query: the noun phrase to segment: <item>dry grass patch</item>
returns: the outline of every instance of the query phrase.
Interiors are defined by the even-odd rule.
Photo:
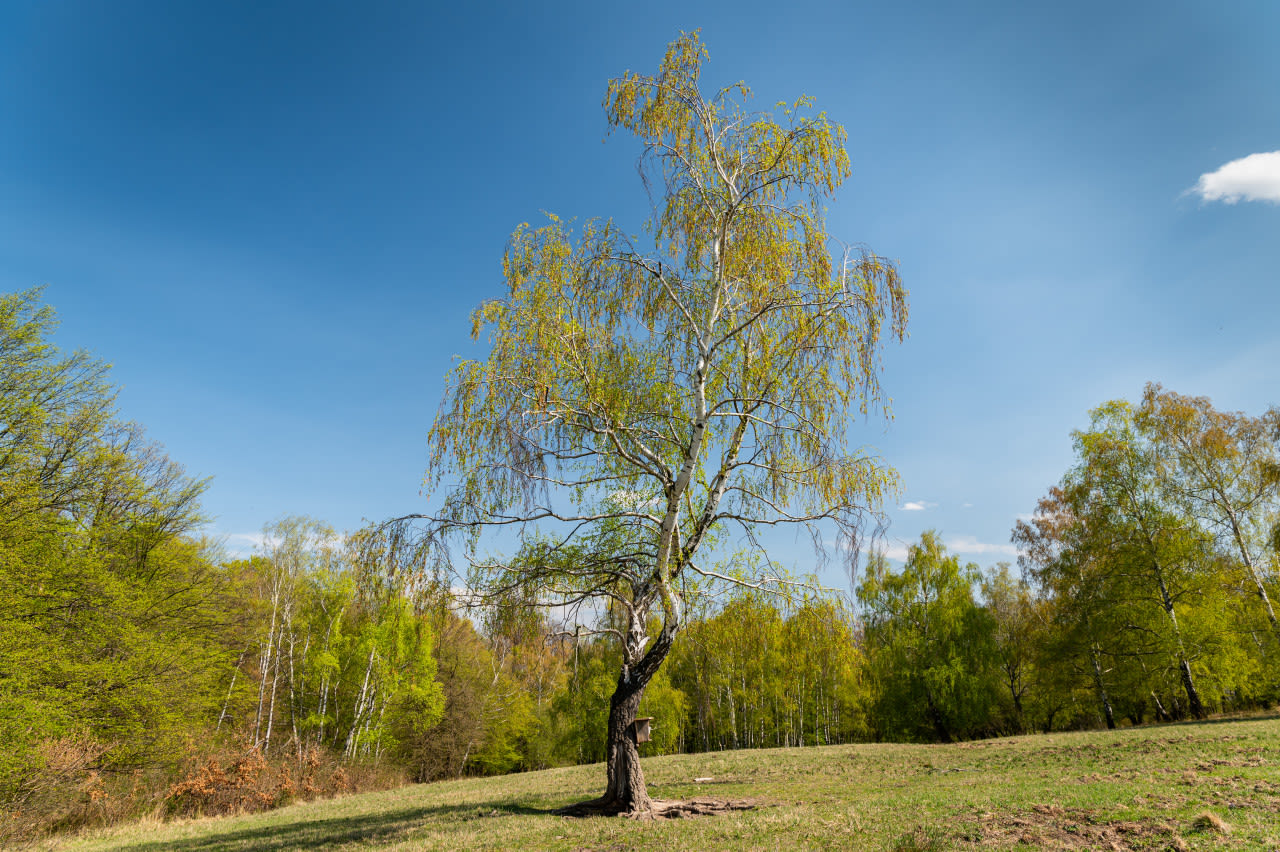
[[[1204,812],[1197,816],[1194,820],[1192,824],[1194,828],[1203,831],[1210,831],[1225,835],[1232,834],[1231,827],[1217,815],[1210,812]]]
[[[981,831],[978,837],[966,838],[965,845],[983,847],[1025,845],[1047,849],[1093,849],[1117,852],[1132,850],[1160,850],[1185,847],[1186,843],[1177,833],[1174,826],[1154,819],[1138,820],[1104,820],[1088,810],[1070,810],[1055,806],[1037,805],[1030,810],[1014,814],[985,813],[980,816]]]

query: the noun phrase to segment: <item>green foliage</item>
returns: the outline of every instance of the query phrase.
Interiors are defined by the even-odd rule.
[[[59,753],[58,743],[82,742],[76,753],[93,755],[60,782],[75,788],[86,772],[130,770],[175,761],[193,719],[209,718],[216,703],[216,678],[227,656],[226,640],[233,626],[209,545],[191,537],[200,520],[198,501],[204,483],[189,478],[134,426],[117,421],[105,367],[82,353],[63,355],[47,339],[55,327],[52,310],[39,304],[38,290],[0,297],[0,599],[0,735],[0,802],[18,809],[53,768],[47,755]]]
[[[1037,701],[1040,692],[1037,688],[1041,673],[1036,656],[1037,645],[1044,639],[1043,623],[1044,611],[1028,583],[1011,575],[1009,563],[1000,563],[996,569],[981,579],[981,597],[994,629],[993,638],[997,676],[1000,683],[1001,731],[1022,734],[1027,728],[1029,714],[1033,725],[1043,712]]]
[[[443,716],[444,696],[442,685],[436,680],[437,665],[433,653],[433,633],[429,621],[414,614],[407,601],[402,598],[389,603],[390,612],[379,613],[387,632],[387,666],[380,674],[388,696],[384,699],[385,711],[379,722],[391,739],[392,748],[403,751],[430,734]]]
[[[228,566],[251,620],[240,638],[243,650],[236,666],[226,672],[228,687],[218,724],[240,732],[265,756],[291,750],[301,761],[308,750],[329,750],[347,760],[381,760],[384,755],[412,764],[417,745],[444,716],[444,693],[436,678],[435,635],[431,620],[412,599],[410,583],[387,565],[371,560],[367,532],[342,539],[329,527],[311,519],[292,517],[277,522],[264,529],[265,553]]]
[[[993,639],[995,624],[990,614],[977,603],[973,594],[980,577],[976,565],[961,565],[956,556],[947,554],[935,531],[926,531],[918,544],[911,547],[903,571],[893,574],[883,557],[873,557],[857,595],[863,607],[868,648],[875,685],[874,717],[880,738],[917,740],[969,738],[994,729],[993,708],[998,707],[997,647]]]
[[[331,529],[308,519],[288,518],[267,528],[268,547],[261,556],[219,564],[216,548],[195,537],[203,483],[189,478],[134,426],[117,421],[105,367],[82,353],[64,355],[47,342],[55,320],[34,291],[0,298],[0,640],[0,805],[9,814],[0,825],[0,843],[16,825],[29,834],[109,810],[105,804],[87,810],[80,803],[114,801],[121,791],[101,779],[134,778],[134,797],[174,776],[195,750],[217,750],[217,735],[248,744],[255,765],[282,752],[311,767],[324,748],[351,761],[401,755],[437,723],[443,711],[430,622],[418,612],[407,579],[389,566],[361,562],[363,537],[344,547]],[[301,793],[288,783],[281,787],[281,802]],[[193,775],[193,795],[206,785]]]
[[[674,652],[670,668],[671,681],[687,700],[689,717],[682,731],[686,751],[714,751],[728,748],[826,744],[853,741],[865,735],[863,666],[850,615],[832,602],[817,599],[806,601],[786,613],[767,597],[745,593],[730,599],[716,612],[691,625],[685,639]]]
[[[571,763],[596,763],[604,760],[609,699],[615,690],[619,653],[608,642],[578,642],[571,661],[572,668],[564,690],[553,700],[553,708],[559,723],[556,727],[557,737],[557,753]]]
[[[1121,714],[1137,724],[1147,718],[1168,719],[1252,706],[1275,695],[1276,675],[1272,667],[1277,634],[1270,598],[1271,558],[1265,545],[1266,531],[1277,508],[1274,470],[1277,412],[1259,418],[1216,412],[1206,399],[1183,397],[1149,384],[1140,407],[1114,400],[1093,411],[1090,428],[1074,433],[1077,463],[1041,503],[1032,521],[1018,524],[1014,538],[1024,548],[1023,563],[1037,590],[1050,625],[1042,640],[1041,667],[1051,709],[1077,703],[1081,691],[1090,693],[1109,725]]]
[[[80,351],[64,356],[48,340],[56,325],[53,309],[39,304],[40,291],[34,290],[0,297],[0,477],[5,485],[0,494],[0,534],[9,547],[36,538],[53,523],[80,518],[91,520],[95,505],[88,497],[127,470],[129,460],[120,454],[113,440],[114,394],[106,379],[107,367]]]
[[[443,608],[434,608],[423,614],[435,638],[435,675],[443,701],[438,722],[416,736],[402,738],[395,755],[417,781],[477,774],[497,774],[556,763],[543,740],[553,694],[549,688],[541,693],[525,679],[515,658],[533,649],[512,647],[508,637],[480,635],[471,622]]]

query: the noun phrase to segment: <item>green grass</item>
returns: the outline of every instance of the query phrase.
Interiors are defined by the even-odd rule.
[[[603,766],[577,767],[495,778],[461,780],[301,804],[251,816],[130,825],[52,843],[52,849],[209,852],[213,850],[394,849],[715,850],[1032,848],[1121,849],[1280,849],[1280,719],[1270,718],[1014,738],[950,745],[868,745],[684,755],[645,760],[651,795],[663,799],[709,798],[753,801],[755,809],[711,816],[647,822],[613,818],[565,818],[551,813],[556,808],[600,793]]]

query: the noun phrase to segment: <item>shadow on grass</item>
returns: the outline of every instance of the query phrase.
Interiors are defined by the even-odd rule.
[[[491,802],[467,805],[406,808],[349,817],[309,819],[248,827],[228,826],[207,836],[136,842],[116,848],[133,852],[176,850],[183,852],[213,852],[217,850],[285,850],[327,848],[349,844],[387,843],[403,839],[416,828],[429,820],[438,828],[451,824],[460,825],[471,821],[519,815],[551,815],[555,810],[532,808],[505,802]]]

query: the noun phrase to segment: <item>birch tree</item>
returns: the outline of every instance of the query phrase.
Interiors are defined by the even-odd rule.
[[[1136,430],[1133,407],[1124,401],[1113,401],[1093,410],[1091,428],[1072,435],[1080,462],[1067,476],[1065,491],[1079,508],[1076,514],[1088,517],[1097,538],[1093,546],[1105,549],[1101,559],[1112,572],[1148,589],[1167,619],[1166,627],[1191,716],[1203,718],[1206,712],[1191,661],[1199,652],[1190,646],[1180,617],[1211,581],[1206,571],[1212,560],[1198,528],[1185,523],[1166,505],[1157,473],[1159,451]]]
[[[698,86],[705,51],[696,34],[684,34],[670,45],[656,75],[627,73],[609,83],[603,106],[611,128],[633,134],[642,145],[641,171],[654,203],[645,241],[628,235],[612,221],[588,221],[576,230],[553,216],[541,227],[518,227],[503,258],[506,294],[477,308],[472,334],[489,345],[488,356],[456,365],[429,440],[428,490],[439,492],[436,512],[400,522],[418,524],[420,546],[462,541],[476,593],[522,591],[536,604],[611,607],[616,617],[607,628],[623,651],[608,719],[606,792],[588,809],[635,814],[651,810],[632,725],[642,696],[685,624],[689,592],[697,583],[726,582],[768,587],[782,579],[767,555],[750,563],[760,570],[714,567],[716,545],[773,526],[799,525],[851,549],[896,479],[891,469],[851,439],[851,419],[885,409],[878,378],[883,340],[904,336],[908,298],[893,264],[867,250],[839,250],[827,231],[822,204],[850,173],[845,131],[803,97],[773,113],[749,110],[749,89],[740,82],[706,97]],[[504,529],[516,555],[493,558],[484,530]]]
[[[311,574],[330,566],[336,559],[332,544],[335,534],[331,527],[305,517],[287,517],[267,525],[263,531],[265,550],[262,598],[269,612],[266,635],[262,641],[259,666],[260,675],[253,744],[268,754],[277,717],[277,704],[282,692],[287,705],[291,742],[300,755],[302,744],[298,731],[298,720],[305,717],[299,711],[299,673],[305,670],[306,651],[310,649],[311,637],[305,632],[300,638],[298,629],[300,598]],[[303,659],[297,659],[301,650]]]
[[[1280,621],[1266,586],[1276,575],[1267,537],[1280,512],[1280,409],[1273,407],[1260,417],[1215,410],[1208,398],[1183,396],[1153,383],[1147,385],[1137,416],[1138,426],[1163,449],[1157,457],[1158,474],[1174,502],[1215,536],[1222,551],[1236,555],[1244,567],[1249,588],[1265,614],[1274,636],[1280,640]]]
[[[1115,659],[1114,646],[1125,632],[1118,624],[1123,624],[1127,614],[1107,589],[1106,575],[1088,544],[1091,532],[1085,519],[1078,517],[1067,495],[1061,487],[1055,486],[1040,500],[1032,519],[1016,522],[1012,539],[1019,549],[1019,561],[1025,576],[1033,581],[1042,600],[1046,602],[1046,627],[1054,627],[1044,636],[1059,679],[1069,669],[1090,684],[1108,729],[1116,728],[1116,712],[1112,697],[1114,687],[1106,661]]]

